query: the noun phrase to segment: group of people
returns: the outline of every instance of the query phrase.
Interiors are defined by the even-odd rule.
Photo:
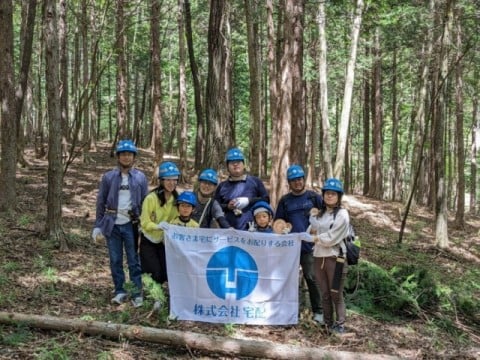
[[[134,167],[137,148],[131,140],[120,140],[116,148],[117,166],[103,175],[99,187],[96,206],[96,220],[92,235],[94,240],[100,236],[106,239],[115,294],[111,301],[117,305],[128,301],[123,266],[123,249],[126,254],[130,279],[134,286],[130,296],[133,306],[140,307],[143,303],[141,273],[148,273],[159,285],[168,282],[162,222],[183,226],[208,228],[217,227],[250,231],[273,232],[272,224],[279,219],[289,224],[288,231],[305,234],[307,241],[302,241],[300,263],[307,286],[314,320],[334,332],[343,333],[346,313],[343,295],[343,285],[347,269],[345,262],[340,270],[340,278],[337,258],[346,253],[343,241],[348,232],[349,216],[347,210],[341,207],[341,201],[344,191],[340,180],[333,178],[325,181],[321,195],[305,188],[305,174],[301,165],[290,165],[286,174],[290,191],[279,200],[275,212],[271,206],[268,193],[262,181],[257,177],[246,173],[244,155],[240,149],[232,148],[227,151],[225,158],[229,178],[220,183],[215,169],[205,169],[200,173],[195,191],[177,192],[177,186],[181,173],[175,163],[168,161],[162,162],[158,167],[159,185],[149,192],[146,175]],[[153,309],[159,308],[160,304],[156,302]]]

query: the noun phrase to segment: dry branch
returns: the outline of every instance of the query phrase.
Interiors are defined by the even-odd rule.
[[[193,348],[206,352],[251,357],[256,357],[276,359],[320,359],[325,358],[332,359],[355,360],[367,359],[371,360],[396,359],[388,355],[365,354],[342,351],[331,351],[318,348],[312,348],[281,344],[264,341],[237,339],[187,332],[131,325],[117,324],[103,322],[61,318],[56,317],[27,314],[0,312],[0,323],[12,325],[20,323],[25,324],[31,327],[61,331],[78,331],[82,333],[93,335],[99,335],[112,338],[124,338],[162,344],[176,347]]]

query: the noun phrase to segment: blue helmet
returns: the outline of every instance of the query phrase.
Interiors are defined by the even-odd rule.
[[[226,163],[228,164],[229,161],[243,161],[244,163],[245,159],[244,156],[241,150],[237,148],[232,148],[227,151],[225,159]]]
[[[178,197],[176,201],[177,206],[178,205],[181,203],[185,203],[189,204],[193,207],[196,207],[197,203],[197,201],[195,193],[191,191],[183,191]]]
[[[338,179],[334,178],[330,178],[326,180],[322,188],[322,192],[324,192],[328,190],[338,192],[336,193],[342,194],[344,193],[343,186],[342,182]]]
[[[133,141],[128,139],[126,140],[120,140],[117,145],[116,149],[116,153],[117,155],[122,152],[128,152],[132,153],[136,155],[137,153],[137,149]]]
[[[287,171],[287,179],[288,181],[293,180],[299,178],[304,178],[305,176],[305,174],[303,169],[300,165],[296,165],[296,164],[290,166]]]
[[[218,179],[217,172],[213,169],[206,169],[202,171],[199,176],[199,181],[206,181],[212,183],[216,185],[218,184]]]
[[[257,213],[264,212],[268,212],[273,218],[274,212],[273,214],[273,210],[269,204],[265,201],[258,201],[253,205],[251,209],[253,213],[254,217]]]
[[[167,161],[168,162],[162,162],[159,167],[159,172],[158,177],[161,179],[168,177],[176,177],[178,178],[180,176],[180,172],[178,168],[175,163]]]

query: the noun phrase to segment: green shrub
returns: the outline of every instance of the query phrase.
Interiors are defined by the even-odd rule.
[[[418,312],[418,307],[415,302],[407,292],[400,287],[395,279],[391,276],[389,272],[378,266],[367,261],[361,261],[358,265],[350,268],[345,285],[345,289],[347,293],[347,306],[355,308],[358,311],[372,316],[386,318],[401,316],[415,316]]]

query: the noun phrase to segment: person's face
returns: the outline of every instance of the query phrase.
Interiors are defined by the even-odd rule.
[[[133,166],[134,158],[135,160],[135,155],[131,152],[125,152],[127,151],[118,153],[118,159],[119,165],[123,168],[129,168]]]
[[[199,189],[201,194],[207,196],[211,195],[215,190],[216,189],[216,185],[208,181],[200,181],[199,184]]]
[[[178,181],[178,179],[163,179],[161,180],[165,192],[172,193],[175,189],[177,185]]]
[[[182,217],[190,217],[193,211],[193,206],[189,204],[185,203],[179,203],[178,206],[179,215]]]
[[[235,177],[243,175],[244,171],[244,162],[239,160],[235,160],[233,161],[229,161],[227,167],[230,174],[230,175]]]
[[[255,219],[256,223],[259,227],[264,228],[268,226],[270,222],[270,215],[266,212],[260,212],[255,215]]]
[[[305,186],[305,182],[303,177],[298,178],[294,179],[293,179],[288,182],[290,188],[293,193],[300,193],[304,190]]]
[[[334,207],[337,205],[339,198],[339,196],[337,192],[329,190],[328,190],[324,192],[323,199],[327,207]]]

